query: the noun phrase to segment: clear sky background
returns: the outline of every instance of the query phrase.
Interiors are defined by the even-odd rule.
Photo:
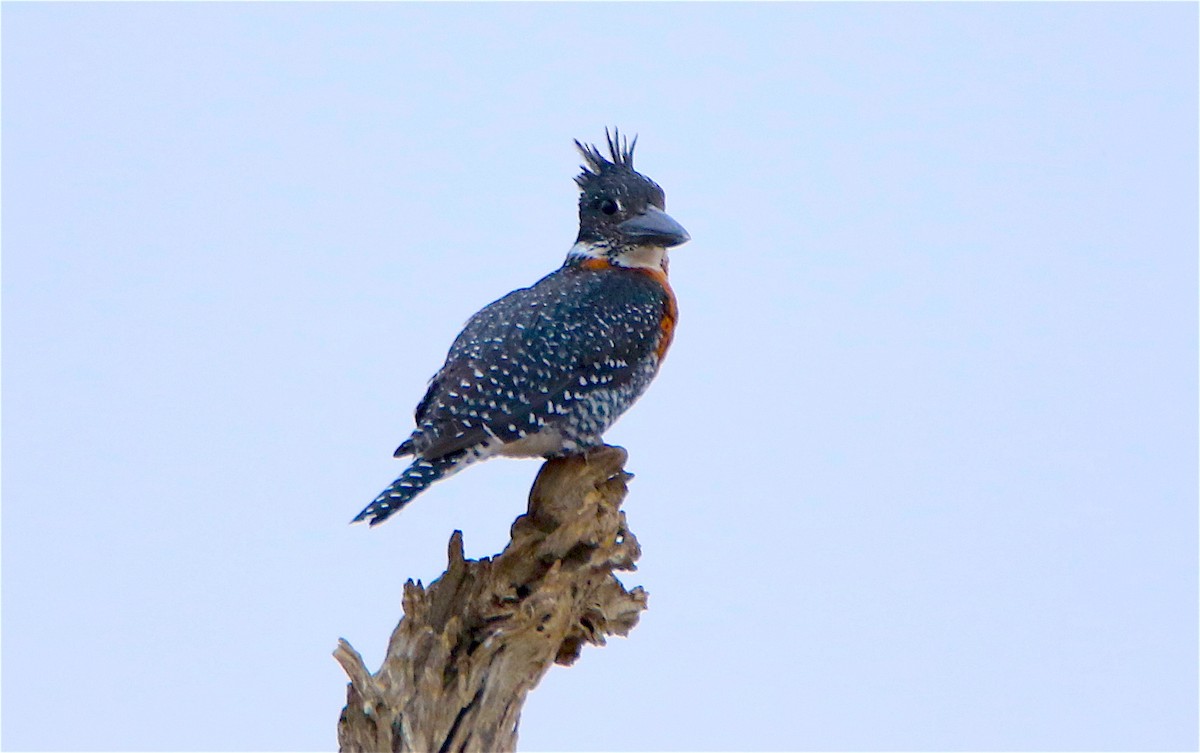
[[[650,393],[607,436],[630,451],[629,521],[645,549],[640,570],[624,579],[650,591],[650,609],[632,636],[550,672],[525,707],[523,749],[1167,749],[1197,747],[1197,5],[1171,4],[466,5],[5,4],[3,13],[3,746],[9,749],[331,750],[346,680],[329,653],[343,635],[376,667],[398,616],[402,582],[438,576],[452,530],[462,528],[470,557],[500,551],[539,464],[495,460],[436,487],[379,530],[346,524],[403,466],[389,454],[411,429],[411,412],[462,323],[478,308],[558,267],[575,234],[574,139],[601,140],[606,124],[640,134],[637,166],[666,189],[669,210],[695,238],[673,254],[672,277],[682,313],[675,346]]]

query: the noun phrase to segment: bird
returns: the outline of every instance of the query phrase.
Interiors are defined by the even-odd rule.
[[[648,389],[672,343],[679,314],[676,298],[668,281],[668,250],[691,240],[687,231],[665,211],[664,189],[632,167],[637,136],[631,141],[606,128],[607,157],[596,145],[573,142],[584,160],[577,178],[579,231],[561,267],[526,288],[516,289],[475,313],[460,332],[415,410],[416,427],[395,451],[395,458],[413,457],[406,469],[351,522],[383,523],[432,484],[491,457],[554,458],[582,453],[603,443],[602,434]]]

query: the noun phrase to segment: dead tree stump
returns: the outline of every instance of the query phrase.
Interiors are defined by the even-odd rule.
[[[475,561],[464,560],[461,530],[450,537],[448,570],[427,588],[410,580],[404,586],[403,617],[392,634],[382,668],[372,676],[357,651],[342,639],[333,654],[350,678],[346,704],[338,723],[338,741],[342,753],[375,753],[381,751],[514,751],[520,712],[527,695],[554,662],[569,666],[578,656],[584,642],[604,646],[606,635],[627,635],[647,605],[647,593],[639,587],[627,592],[613,571],[634,569],[641,550],[619,507],[626,494],[625,449],[605,445],[584,455],[545,462],[531,490],[527,513],[515,519],[510,542],[500,555]]]

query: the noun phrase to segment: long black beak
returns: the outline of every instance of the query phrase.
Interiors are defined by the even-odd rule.
[[[690,235],[682,226],[666,213],[650,205],[642,213],[620,223],[618,227],[623,234],[641,244],[660,246],[665,248],[680,245],[690,240]]]

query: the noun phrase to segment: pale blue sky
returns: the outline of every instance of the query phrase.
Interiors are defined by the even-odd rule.
[[[640,134],[637,165],[666,189],[669,210],[695,238],[673,254],[672,276],[683,316],[660,380],[607,438],[628,448],[635,479],[625,508],[644,549],[641,569],[624,580],[648,588],[651,607],[634,634],[549,675],[529,699],[521,730],[523,749],[1172,749],[1197,747],[1197,6],[1193,4],[446,5],[26,4],[3,6],[3,744],[6,749],[331,750],[345,681],[329,652],[343,635],[376,667],[398,615],[402,581],[441,573],[448,536],[461,527],[470,556],[498,552],[539,465],[496,460],[439,485],[379,530],[346,524],[403,466],[389,454],[411,429],[411,411],[462,323],[477,308],[559,265],[575,233],[573,138],[599,140],[607,124]]]

